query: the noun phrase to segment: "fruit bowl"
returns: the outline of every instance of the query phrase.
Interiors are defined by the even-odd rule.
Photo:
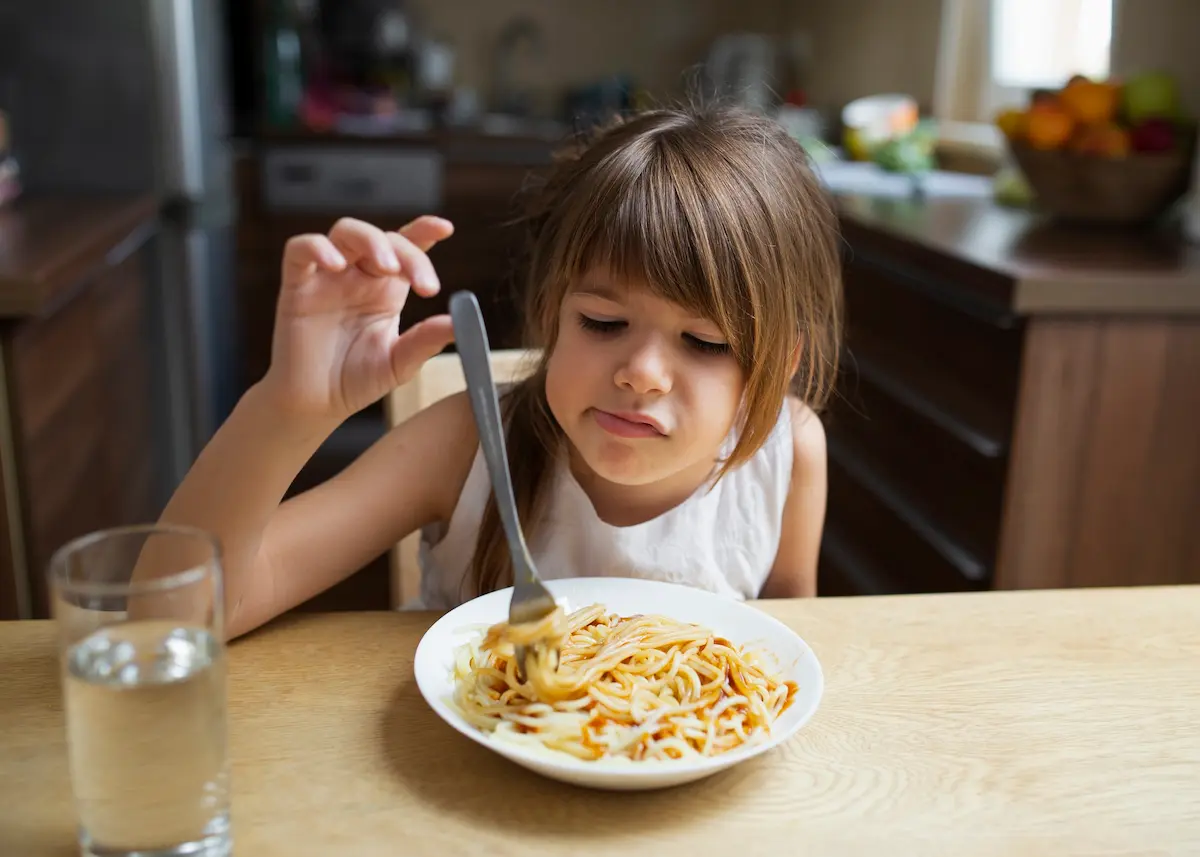
[[[1005,109],[996,118],[1014,162],[1023,174],[1039,208],[1057,219],[1091,223],[1140,224],[1155,220],[1173,206],[1189,189],[1196,145],[1196,123],[1184,116],[1174,78],[1152,71],[1124,80],[1092,80],[1077,74],[1058,90],[1035,90],[1026,107]]]
[[[1168,151],[1148,153],[1131,153],[1117,158],[1082,154],[1069,150],[1039,149],[1018,141],[1009,141],[1008,149],[1035,196],[1038,208],[1057,219],[1080,222],[1136,225],[1152,221],[1162,215],[1189,190],[1196,136],[1192,132],[1187,140]]]

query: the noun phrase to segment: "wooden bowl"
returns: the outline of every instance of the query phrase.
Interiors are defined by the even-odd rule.
[[[1164,153],[1135,153],[1119,158],[1085,155],[1063,150],[1039,150],[1018,142],[1010,142],[1009,149],[1035,195],[1038,207],[1057,219],[1084,223],[1141,224],[1154,220],[1165,212],[1190,189],[1196,137],[1193,133],[1184,144]]]

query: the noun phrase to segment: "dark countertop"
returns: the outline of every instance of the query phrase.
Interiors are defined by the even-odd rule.
[[[987,304],[994,310],[1015,315],[1058,314],[1200,314],[1200,246],[1188,244],[1172,229],[1143,230],[1106,227],[1088,228],[1056,224],[1034,213],[1002,207],[985,198],[899,199],[839,193],[836,198],[842,217],[843,233],[857,258],[881,260],[891,268],[910,268],[914,276],[938,281],[938,288],[965,290],[971,299]]]
[[[0,318],[20,318],[45,314],[67,298],[72,290],[102,265],[115,264],[141,245],[155,225],[160,205],[153,195],[110,195],[55,193],[29,193],[0,209]]]

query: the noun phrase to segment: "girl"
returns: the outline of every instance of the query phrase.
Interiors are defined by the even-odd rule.
[[[612,126],[561,162],[533,200],[526,325],[541,358],[531,378],[504,391],[508,444],[518,505],[532,553],[544,578],[591,575],[646,576],[694,585],[739,598],[813,595],[826,492],[824,432],[815,414],[833,387],[839,341],[841,282],[835,216],[797,143],[772,121],[731,109],[654,110]],[[163,520],[202,527],[217,535],[224,545],[228,634],[236,637],[337,583],[415,530],[422,529],[423,606],[439,610],[509,583],[512,572],[466,395],[448,397],[399,425],[334,479],[280,504],[302,466],[340,422],[403,383],[453,339],[448,316],[435,316],[398,335],[398,317],[411,291],[428,298],[441,288],[426,251],[452,234],[451,223],[423,216],[394,233],[344,218],[326,235],[294,236],[285,248],[270,369],[243,397],[200,456],[164,511]]]

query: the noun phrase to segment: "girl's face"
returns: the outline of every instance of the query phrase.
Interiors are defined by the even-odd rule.
[[[745,376],[716,324],[652,294],[646,287],[617,280],[593,270],[569,292],[560,310],[558,339],[548,361],[546,391],[549,407],[582,463],[602,479],[618,484],[645,485],[664,481],[686,471],[711,468],[737,416],[744,388]]]

